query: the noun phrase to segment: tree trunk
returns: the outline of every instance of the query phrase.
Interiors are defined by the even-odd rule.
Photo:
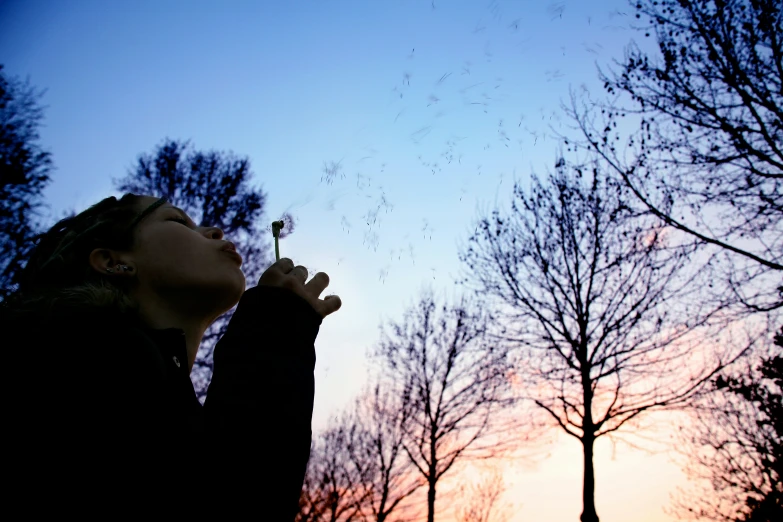
[[[595,439],[593,433],[586,432],[583,439],[584,467],[583,498],[583,512],[580,518],[581,522],[600,522],[595,508],[595,501],[594,497],[595,489],[595,479],[593,461],[593,451]]]
[[[427,522],[434,522],[434,511],[436,494],[435,483],[431,481],[429,484],[428,495],[428,515]]]

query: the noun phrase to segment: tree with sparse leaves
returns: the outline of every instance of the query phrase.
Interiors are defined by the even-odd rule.
[[[314,438],[310,456],[300,499],[300,508],[295,522],[347,522],[360,520],[363,496],[363,492],[360,486],[361,476],[352,464],[348,449],[348,438],[351,427],[350,415],[343,414],[330,419],[329,426]]]
[[[683,428],[680,446],[687,460],[685,468],[691,478],[700,480],[704,485],[703,491],[688,491],[676,504],[676,512],[683,518],[730,522],[770,522],[783,519],[783,328],[774,338],[775,351],[760,358],[759,364],[716,378],[710,391],[694,410],[694,422]]]
[[[356,399],[350,408],[337,417],[333,417],[328,428],[318,436],[314,444],[300,500],[298,522],[341,521],[384,522],[390,520],[392,513],[398,515],[411,506],[406,503],[425,483],[405,453],[403,445],[404,427],[407,419],[398,396],[394,395],[390,387],[378,380]]]
[[[633,43],[616,69],[600,75],[610,99],[599,105],[600,111],[574,101],[569,111],[590,146],[602,156],[630,190],[640,207],[714,252],[719,252],[723,260],[721,278],[726,281],[729,295],[743,303],[749,311],[769,311],[783,306],[783,81],[783,11],[778,0],[632,0],[638,20],[650,22],[639,30],[656,38],[659,52],[652,55]],[[621,140],[629,127],[630,135]]]
[[[267,267],[274,261],[268,242],[271,235],[266,233],[262,219],[267,196],[263,190],[250,186],[252,174],[249,158],[236,156],[232,152],[195,150],[188,142],[166,139],[150,154],[142,154],[125,178],[114,181],[116,190],[166,198],[169,202],[184,210],[201,226],[218,226],[223,232],[226,239],[235,243],[244,260],[242,267],[248,286],[253,286]],[[198,397],[204,399],[213,369],[213,352],[215,345],[223,334],[233,314],[233,309],[217,319],[205,333],[191,374]]]
[[[356,495],[361,505],[361,520],[369,522],[387,522],[393,514],[403,513],[409,508],[412,497],[426,484],[405,452],[404,445],[408,413],[399,397],[393,393],[394,387],[384,382],[375,382],[355,401],[350,417],[350,425],[347,431],[346,446],[351,466],[358,477]]]
[[[719,370],[737,355],[703,349],[710,341],[697,333],[715,317],[715,309],[702,309],[689,275],[698,272],[684,249],[667,246],[666,229],[656,226],[657,221],[637,215],[627,204],[626,190],[605,175],[605,167],[594,156],[582,163],[568,163],[562,156],[544,182],[534,175],[529,191],[515,183],[512,210],[505,216],[498,210],[483,218],[460,257],[469,269],[464,280],[480,295],[493,296],[504,309],[508,333],[503,337],[515,347],[517,373],[525,386],[525,397],[555,426],[581,443],[583,450],[583,522],[598,522],[594,498],[595,479],[593,452],[596,439],[631,429],[648,411],[681,407]]]
[[[39,142],[39,131],[43,117],[43,107],[39,104],[43,94],[28,83],[7,75],[0,64],[0,302],[16,289],[19,275],[35,245],[35,237],[41,229],[36,222],[37,211],[42,205],[42,192],[50,181],[49,175],[53,167],[50,153],[42,148]]]
[[[457,522],[507,522],[511,514],[510,506],[502,504],[502,497],[506,490],[502,476],[496,469],[482,481],[472,485],[468,488],[462,487],[460,492],[464,503],[457,511]]]
[[[514,443],[508,432],[512,427],[504,416],[504,409],[513,403],[509,363],[504,345],[494,342],[490,328],[494,319],[481,303],[463,295],[455,305],[438,303],[432,290],[426,290],[416,305],[407,309],[403,321],[391,323],[389,333],[384,329],[382,337],[373,354],[392,382],[407,420],[403,425],[402,446],[407,456],[427,483],[427,521],[434,522],[437,486],[443,476],[462,462],[472,459],[486,459],[499,456]]]

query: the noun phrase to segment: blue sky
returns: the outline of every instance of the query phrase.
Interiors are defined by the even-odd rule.
[[[256,180],[269,195],[268,221],[288,209],[300,220],[296,232],[281,242],[281,254],[332,277],[329,290],[341,296],[344,308],[324,321],[316,346],[318,354],[315,428],[319,428],[362,387],[365,379],[365,352],[376,342],[381,319],[399,319],[425,283],[450,295],[458,291],[452,281],[460,270],[457,241],[465,241],[479,209],[507,205],[514,178],[524,182],[532,171],[543,174],[555,159],[558,144],[546,134],[567,131],[558,109],[571,88],[601,92],[595,66],[622,57],[623,47],[638,34],[628,29],[634,12],[625,1],[459,1],[431,0],[246,2],[232,1],[51,2],[7,0],[0,2],[0,48],[7,73],[30,78],[34,85],[47,89],[43,145],[52,152],[56,170],[45,195],[53,214],[84,208],[115,192],[110,179],[124,176],[140,152],[150,152],[163,138],[190,139],[197,148],[230,150],[250,157]],[[520,519],[558,520],[578,517],[581,465],[563,463],[570,497],[545,507],[546,492],[521,498]],[[609,501],[610,463],[599,470],[598,501],[602,521],[623,520],[628,515]],[[651,520],[666,520],[660,509],[662,499],[648,496],[634,504],[652,506]],[[321,181],[323,165],[338,162],[340,174],[329,184]],[[523,480],[544,489],[541,469]],[[377,219],[368,226],[365,215],[382,203]]]

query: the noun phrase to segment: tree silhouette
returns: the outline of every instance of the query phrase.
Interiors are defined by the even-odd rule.
[[[351,407],[338,416],[332,418],[329,426],[318,438],[313,447],[301,497],[298,522],[317,521],[349,521],[386,522],[393,512],[399,513],[406,509],[405,502],[425,484],[405,453],[403,445],[404,428],[406,418],[399,399],[379,380],[356,399]]]
[[[691,477],[710,484],[706,491],[688,491],[686,497],[677,501],[676,510],[680,515],[689,518],[731,522],[764,522],[783,519],[783,328],[774,338],[775,351],[771,354],[760,358],[759,365],[716,378],[712,388],[695,410],[694,422],[682,430],[681,445],[687,459],[686,470]]]
[[[300,499],[300,510],[296,518],[296,522],[346,522],[360,519],[363,493],[360,483],[361,477],[353,465],[348,450],[348,434],[351,424],[350,416],[344,414],[331,418],[328,428],[314,438],[307,470]]]
[[[267,195],[259,188],[253,188],[249,185],[252,175],[249,159],[235,156],[232,152],[194,150],[188,142],[166,139],[150,154],[141,154],[125,178],[113,181],[118,191],[162,197],[185,211],[201,226],[216,226],[222,229],[227,239],[235,243],[244,260],[243,269],[247,286],[254,286],[263,272],[274,260],[268,242],[271,235],[264,232],[262,218]],[[205,333],[191,374],[198,397],[204,399],[211,378],[214,346],[223,334],[233,314],[233,309],[215,321]]]
[[[689,299],[700,290],[689,283],[684,267],[691,262],[686,251],[667,247],[665,230],[654,226],[654,220],[637,216],[625,203],[624,188],[608,181],[595,157],[582,164],[570,164],[560,157],[545,182],[534,176],[528,193],[516,182],[511,213],[503,217],[498,209],[482,220],[460,257],[469,269],[463,282],[471,282],[475,292],[496,298],[505,308],[509,333],[505,338],[516,346],[516,367],[530,399],[556,426],[582,443],[584,472],[582,522],[598,522],[594,499],[593,447],[596,439],[630,426],[649,410],[682,406],[723,365],[734,360],[724,353],[709,354],[695,348],[708,341],[691,334],[717,316],[715,310],[703,310],[697,300]]]
[[[0,64],[0,303],[17,288],[19,275],[35,245],[35,237],[40,228],[34,218],[42,204],[42,192],[50,180],[49,175],[53,167],[50,153],[40,148],[38,131],[43,118],[43,108],[38,104],[44,92],[36,90],[28,81],[23,82],[16,78],[7,76]]]
[[[358,476],[357,495],[360,500],[363,520],[375,522],[389,521],[393,512],[405,512],[406,503],[425,483],[406,453],[404,445],[408,413],[399,397],[393,393],[393,388],[386,383],[376,382],[355,401],[346,438],[347,449],[351,465]]]
[[[462,487],[463,499],[467,494],[467,503],[458,510],[457,522],[507,522],[510,515],[510,507],[499,504],[506,489],[501,475],[496,469],[482,481],[467,488]]]
[[[456,305],[438,304],[432,290],[425,290],[418,303],[407,310],[403,321],[391,323],[389,335],[384,329],[382,338],[373,353],[393,383],[406,418],[402,436],[404,452],[427,483],[427,500],[428,522],[433,522],[435,514],[436,487],[441,478],[459,462],[473,458],[491,458],[499,455],[511,445],[511,438],[498,435],[509,428],[502,415],[502,409],[512,403],[507,352],[503,346],[490,342],[490,324],[494,321],[481,304],[463,296]]]
[[[730,263],[724,264],[727,287],[750,311],[769,310],[783,306],[783,286],[781,282],[783,246],[783,94],[783,16],[779,0],[634,0],[638,18],[649,18],[649,26],[640,29],[657,40],[660,56],[650,56],[632,43],[617,70],[600,75],[611,100],[601,105],[601,116],[572,100],[570,115],[576,119],[585,138],[622,179],[642,208],[700,243],[718,248]],[[624,142],[619,141],[626,125],[622,120],[631,115],[638,127]]]

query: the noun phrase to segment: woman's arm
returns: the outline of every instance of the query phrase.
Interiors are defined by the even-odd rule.
[[[322,319],[309,303],[288,289],[265,286],[258,286],[245,291],[224,335],[215,347],[213,375],[205,404],[205,423],[212,462],[209,490],[217,495],[215,508],[263,515],[264,520],[294,520],[310,450],[314,389],[315,341]]]

